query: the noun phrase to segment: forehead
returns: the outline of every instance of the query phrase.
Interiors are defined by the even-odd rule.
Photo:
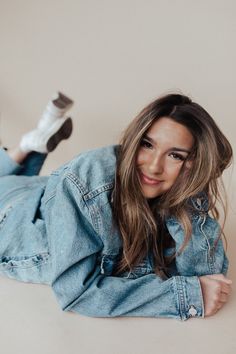
[[[159,145],[177,146],[177,147],[188,148],[188,149],[192,147],[194,139],[191,133],[188,128],[183,125],[176,122],[170,118],[166,117],[162,117],[155,121],[145,134],[150,137]]]

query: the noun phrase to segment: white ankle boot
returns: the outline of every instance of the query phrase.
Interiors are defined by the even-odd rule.
[[[64,115],[72,105],[73,101],[61,93],[59,92],[48,104],[43,114],[38,123],[37,128],[23,135],[20,143],[20,147],[22,151],[26,152],[35,151],[43,153],[47,153],[54,150],[61,140],[69,138],[73,130],[73,126],[71,118],[64,118],[63,114]]]
[[[64,139],[68,139],[72,133],[73,127],[71,118],[58,118],[54,123],[49,126],[49,128],[44,130],[40,129],[36,129],[25,134],[22,138],[20,142],[20,146],[21,150],[25,152],[29,152],[34,151],[44,153],[48,153],[54,150],[59,143]]]
[[[73,101],[69,98],[60,92],[57,92],[48,103],[44,112],[39,120],[37,128],[42,129],[47,129],[48,126],[52,123],[59,118],[61,118],[66,115],[65,114],[71,107],[73,105]]]

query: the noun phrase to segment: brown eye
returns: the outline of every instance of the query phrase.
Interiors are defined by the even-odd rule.
[[[152,144],[146,140],[141,140],[140,145],[141,146],[148,148],[148,149],[152,147]]]
[[[181,161],[184,161],[185,159],[186,158],[182,155],[177,153],[172,153],[169,155],[173,157],[173,159]]]

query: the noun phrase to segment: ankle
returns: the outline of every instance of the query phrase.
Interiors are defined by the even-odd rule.
[[[27,152],[29,151],[26,152],[21,149],[20,146],[17,146],[17,147],[10,149],[7,150],[8,155],[10,156],[12,160],[14,160],[16,163],[20,164],[24,161],[31,151]]]

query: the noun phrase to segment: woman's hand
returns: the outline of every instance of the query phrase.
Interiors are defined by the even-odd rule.
[[[231,288],[232,280],[228,279],[222,274],[214,274],[210,275],[207,275],[199,277],[200,282],[203,296],[204,306],[205,317],[211,316],[215,314],[228,300],[229,296],[231,292]]]

